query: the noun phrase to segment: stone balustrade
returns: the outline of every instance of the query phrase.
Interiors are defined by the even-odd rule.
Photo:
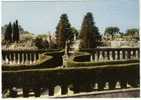
[[[90,52],[91,56],[91,61],[97,61],[95,62],[104,61],[109,61],[116,60],[133,59],[139,59],[139,48],[98,48],[94,49],[90,49],[85,51]],[[45,51],[36,50],[32,50],[28,49],[26,50],[2,50],[2,64],[35,64],[36,62],[39,58],[39,54]]]
[[[102,61],[106,61],[110,60],[110,61],[114,60],[118,60],[131,59],[139,59],[140,51],[139,53],[139,48],[95,48],[97,49],[87,50],[86,51],[91,53],[91,61],[97,61],[95,62]]]
[[[22,89],[22,94],[25,98],[26,97],[30,96],[30,92],[33,92],[36,97],[38,97],[42,95],[44,91],[48,91],[48,96],[53,96],[54,94],[54,90],[56,86],[59,86],[61,91],[59,94],[64,95],[68,94],[68,90],[72,90],[74,94],[76,94],[82,92],[100,91],[107,90],[130,88],[135,87],[133,88],[139,87],[139,62],[131,63],[130,62],[127,64],[123,64],[107,65],[107,67],[96,67],[88,68],[87,66],[83,68],[69,68],[47,69],[26,70],[12,71],[5,71],[7,70],[2,71],[2,85],[3,95],[6,89],[7,90],[11,91],[9,93],[10,97],[17,97],[18,95],[18,89]],[[91,50],[87,50],[91,55],[92,60],[96,61],[107,60],[113,60],[134,59],[139,59],[139,48],[98,48]],[[45,51],[33,50],[2,50],[2,62],[9,61],[5,64],[10,64],[9,62],[13,62],[17,64],[27,64],[31,62],[36,62],[37,59],[39,59],[39,54]]]
[[[38,52],[35,50],[24,50],[26,51],[20,50],[2,50],[2,64],[35,64],[36,62],[39,58],[39,56],[40,52]]]
[[[3,64],[8,65],[8,64],[12,65],[10,64],[19,65],[25,64],[23,65],[30,64],[36,64],[36,63],[40,56],[38,55],[44,52],[48,52],[59,51],[59,49],[51,49],[45,50],[31,49],[2,49],[2,64],[5,65]]]

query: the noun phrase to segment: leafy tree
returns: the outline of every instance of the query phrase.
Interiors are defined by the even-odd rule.
[[[71,40],[75,39],[74,38],[74,36],[76,36],[76,40],[77,38],[78,40],[79,34],[78,30],[74,27],[71,27],[71,31],[72,35]]]
[[[94,22],[92,13],[88,12],[85,16],[82,23],[81,27],[80,36],[80,48],[96,48],[97,44],[96,43],[96,36],[99,35],[98,28],[96,27]]]
[[[36,47],[39,49],[44,49],[49,48],[49,44],[47,40],[43,40],[42,38],[38,37],[32,42],[34,42]]]
[[[5,41],[12,42],[12,26],[10,21],[8,25],[9,26],[7,26],[5,31],[4,36]]]
[[[8,26],[8,24],[5,24],[5,25],[1,27],[2,33],[2,35],[4,35]]]
[[[67,14],[62,14],[60,18],[60,20],[56,28],[56,33],[55,31],[56,35],[56,41],[59,49],[60,48],[64,48],[65,46],[66,41],[69,40],[72,34],[71,30],[71,26],[69,22]]]
[[[139,37],[139,29],[135,28],[130,28],[132,29],[128,29],[126,33],[127,35],[131,36],[138,35]]]
[[[107,34],[112,35],[113,38],[113,35],[119,33],[120,29],[117,27],[107,27],[105,30],[104,34]]]

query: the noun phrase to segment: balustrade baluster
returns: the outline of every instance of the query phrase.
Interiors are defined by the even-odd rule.
[[[25,58],[24,57],[24,53],[23,52],[21,53],[22,57],[22,64],[24,64]]]
[[[34,52],[34,62],[35,64],[37,59],[36,58],[36,54]]]
[[[98,60],[97,53],[96,51],[94,55],[95,57],[94,61],[97,62]]]
[[[130,51],[131,55],[131,59],[133,59],[133,50]]]
[[[97,61],[102,61],[102,51],[99,51],[99,60]]]
[[[26,60],[25,64],[28,64],[28,53],[26,51]]]
[[[90,61],[93,61],[93,57],[94,56],[90,55]]]
[[[111,60],[113,60],[112,53],[111,49],[109,52],[110,61]]]

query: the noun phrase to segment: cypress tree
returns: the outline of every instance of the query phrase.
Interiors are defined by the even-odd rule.
[[[15,34],[16,36],[15,31],[15,23],[14,21],[12,29],[13,31],[12,32],[13,34],[12,39],[14,43],[16,41]]]
[[[10,21],[7,27],[4,35],[4,39],[9,42],[12,42],[12,26]]]
[[[99,36],[98,28],[96,27],[94,22],[93,19],[92,13],[88,12],[85,16],[82,23],[81,27],[80,36],[80,49],[83,48],[96,48],[97,44],[96,43],[96,38],[98,34]]]
[[[55,31],[56,35],[56,40],[58,48],[64,48],[65,46],[66,41],[70,39],[69,38],[71,35],[71,26],[69,22],[67,14],[62,14],[60,18],[60,20],[56,28],[56,33]]]
[[[14,42],[18,42],[19,40],[19,29],[18,20],[15,20],[17,21],[13,23],[13,40]]]

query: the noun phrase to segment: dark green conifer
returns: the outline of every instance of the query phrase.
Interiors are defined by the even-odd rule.
[[[64,48],[65,46],[66,41],[69,40],[72,33],[71,30],[71,26],[69,22],[67,14],[62,14],[60,18],[60,20],[56,28],[56,33],[55,31],[56,35],[56,40],[58,48]]]
[[[18,42],[20,40],[19,33],[19,29],[18,20],[15,20],[17,21],[13,23],[13,40],[14,42]]]
[[[81,26],[80,37],[80,49],[83,48],[96,48],[97,44],[96,43],[96,38],[98,34],[99,36],[98,28],[96,27],[94,22],[93,19],[92,13],[88,12],[84,18]]]
[[[12,42],[12,26],[10,21],[6,29],[4,36],[5,41],[10,42]]]

